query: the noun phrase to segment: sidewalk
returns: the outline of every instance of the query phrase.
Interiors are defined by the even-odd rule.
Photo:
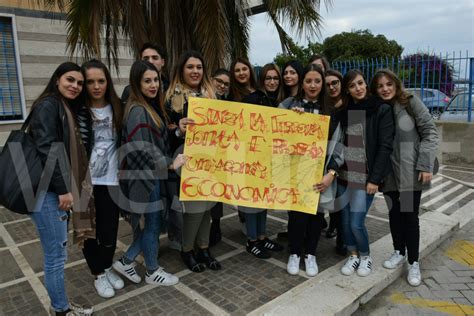
[[[468,224],[454,234],[453,237],[443,242],[441,246],[421,261],[423,283],[417,287],[412,287],[406,282],[405,275],[396,281],[365,305],[361,306],[354,316],[369,315],[474,315],[474,219]]]
[[[127,281],[124,289],[118,291],[115,297],[107,300],[99,297],[95,292],[93,281],[81,252],[76,246],[69,246],[68,262],[66,268],[66,288],[71,299],[79,303],[95,305],[96,315],[125,315],[136,314],[145,315],[168,314],[204,315],[281,314],[273,311],[295,293],[310,293],[311,300],[302,305],[297,301],[290,301],[282,306],[294,308],[301,315],[315,313],[314,306],[322,306],[328,301],[329,289],[340,278],[339,267],[344,259],[334,253],[335,240],[321,237],[317,255],[320,274],[313,278],[306,278],[303,265],[299,276],[290,276],[286,271],[288,252],[276,253],[270,260],[257,259],[246,252],[244,245],[246,237],[241,233],[236,211],[227,206],[222,223],[223,241],[210,250],[222,262],[222,271],[208,271],[198,274],[192,273],[185,268],[177,251],[168,249],[166,237],[161,236],[160,263],[166,269],[180,277],[180,284],[170,287],[155,287],[144,284],[135,285]],[[0,315],[47,315],[49,300],[43,284],[42,257],[40,246],[34,226],[27,217],[19,216],[0,208],[0,263],[3,269],[0,275]],[[426,229],[432,231],[433,240],[425,241],[425,252],[429,252],[455,229],[460,219],[466,220],[470,214],[459,217],[456,211],[474,199],[474,190],[437,175],[433,182],[433,188],[424,194],[422,200]],[[357,310],[360,300],[364,303],[394,281],[401,274],[382,274],[379,257],[391,251],[387,211],[383,198],[378,194],[366,220],[375,260],[374,278],[366,278],[368,290],[363,293],[355,292],[348,277],[342,281],[347,286],[341,288],[342,297],[348,295],[349,300],[340,303],[337,311],[325,310],[323,314],[348,313]],[[278,232],[286,230],[287,212],[268,211],[268,233],[274,237]],[[121,255],[131,240],[131,230],[127,223],[120,221],[117,256]],[[323,294],[319,296],[310,291],[316,287]],[[139,273],[144,274],[143,267],[140,266]]]

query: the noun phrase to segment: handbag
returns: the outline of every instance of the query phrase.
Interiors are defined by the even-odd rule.
[[[35,194],[39,185],[42,173],[42,162],[32,138],[27,131],[32,115],[33,110],[27,118],[20,130],[15,130],[11,132],[0,154],[0,204],[11,211],[20,214],[26,214],[33,211],[35,200]]]

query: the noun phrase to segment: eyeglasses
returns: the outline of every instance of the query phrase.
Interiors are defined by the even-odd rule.
[[[222,85],[227,88],[230,87],[230,82],[226,82],[219,78],[215,77],[214,80],[216,80],[216,82],[220,85]]]
[[[326,84],[326,85],[329,89],[331,86],[336,87],[339,85],[340,81],[341,80],[334,80],[332,81],[331,81],[327,83]]]
[[[271,80],[275,81],[279,81],[280,79],[280,77],[276,76],[267,76],[263,79],[266,81],[271,81]]]

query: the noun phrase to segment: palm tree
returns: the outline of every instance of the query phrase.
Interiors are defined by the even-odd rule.
[[[185,49],[196,49],[202,53],[211,70],[228,64],[230,60],[238,56],[247,58],[249,43],[249,17],[252,13],[247,0],[95,0],[33,0],[41,6],[48,8],[59,7],[67,16],[67,45],[70,55],[80,50],[85,58],[101,57],[100,46],[104,44],[108,61],[118,69],[119,41],[122,34],[129,39],[132,51],[136,53],[145,42],[157,42],[167,49],[168,55],[167,63],[172,64]],[[286,25],[299,36],[303,34],[310,36],[318,35],[322,19],[319,13],[321,0],[263,0],[258,11],[264,11],[275,26],[279,36],[283,51],[287,51],[291,39],[282,25]],[[331,5],[332,0],[324,0],[326,7]]]

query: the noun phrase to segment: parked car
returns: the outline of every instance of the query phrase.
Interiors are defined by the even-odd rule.
[[[453,97],[450,102],[441,115],[439,120],[448,121],[462,121],[467,122],[468,116],[468,109],[469,111],[468,102],[468,92],[461,92]],[[471,96],[471,112],[474,107],[474,93]]]
[[[450,99],[447,95],[440,91],[436,89],[426,88],[423,89],[419,88],[407,88],[406,90],[414,94],[422,100],[429,110],[431,114],[434,119],[439,119],[441,114],[444,110],[450,101]]]

